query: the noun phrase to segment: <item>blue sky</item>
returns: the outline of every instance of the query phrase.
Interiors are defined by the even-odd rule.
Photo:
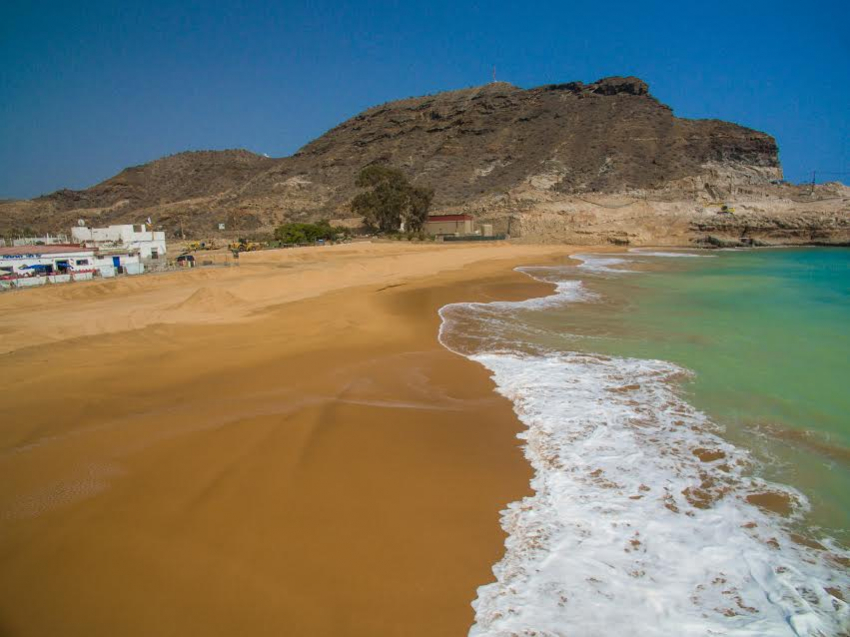
[[[64,187],[87,188],[127,167],[185,150],[243,148],[273,156],[286,156],[343,120],[372,105],[394,99],[487,83],[494,63],[500,79],[525,87],[576,80],[588,82],[609,75],[637,75],[649,83],[652,93],[682,117],[726,119],[775,135],[788,179],[809,180],[812,171],[850,171],[850,2],[599,2],[364,2],[215,2],[6,2],[0,3],[0,197],[30,197]]]

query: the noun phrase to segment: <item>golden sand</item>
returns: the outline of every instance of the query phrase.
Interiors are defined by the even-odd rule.
[[[548,289],[510,271],[513,265],[540,262],[569,252],[565,247],[358,244],[245,254],[239,268],[201,270],[27,290],[0,295],[0,414],[0,634],[5,636],[296,635],[463,635],[470,627],[476,587],[492,580],[490,569],[504,551],[497,512],[527,492],[530,473],[515,439],[519,427],[507,401],[496,395],[484,369],[443,349],[436,341],[439,306],[452,301],[526,297]]]

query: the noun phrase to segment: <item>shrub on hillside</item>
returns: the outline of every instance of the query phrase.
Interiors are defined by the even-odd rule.
[[[343,239],[347,234],[345,229],[332,227],[328,221],[321,221],[317,223],[300,223],[296,222],[283,224],[276,229],[274,235],[275,239],[285,245],[295,245],[314,244],[320,240],[329,241],[337,241]]]

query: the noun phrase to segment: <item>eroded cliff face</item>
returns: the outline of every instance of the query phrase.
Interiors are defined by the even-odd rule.
[[[487,220],[503,232],[509,231],[514,240],[533,243],[565,243],[579,245],[612,244],[626,246],[682,246],[708,248],[784,245],[850,245],[850,191],[840,199],[823,198],[800,203],[792,200],[729,200],[726,208],[732,212],[724,212],[720,205],[704,205],[690,201],[649,201],[641,199],[626,200],[619,196],[594,195],[592,199],[550,202],[529,207],[521,214],[504,213],[490,216]]]
[[[747,177],[765,182],[782,177],[775,140],[769,135],[717,120],[684,121],[650,95],[647,84],[636,78],[609,78],[587,85],[577,82],[525,90],[503,83],[400,101],[372,108],[338,126],[299,151],[290,161],[282,162],[254,181],[249,192],[259,194],[295,175],[333,187],[326,205],[339,206],[351,197],[354,175],[364,165],[383,161],[402,168],[418,182],[436,188],[436,205],[460,205],[484,194],[503,193],[525,186],[564,194],[655,189],[675,180],[703,174],[706,166],[718,165],[747,172]]]
[[[681,119],[652,96],[646,83],[634,77],[611,77],[589,84],[574,82],[524,90],[503,82],[379,105],[349,119],[287,158],[271,159],[243,151],[212,151],[180,154],[125,171],[95,187],[81,191],[62,191],[28,202],[0,203],[0,233],[23,224],[38,230],[62,230],[80,218],[99,224],[135,221],[149,216],[173,233],[179,228],[194,236],[206,236],[222,221],[234,232],[263,232],[286,220],[348,217],[356,173],[366,165],[382,162],[401,168],[418,184],[435,188],[435,211],[467,211],[527,241],[615,242],[635,245],[668,241],[682,243],[762,236],[768,241],[845,242],[848,193],[807,189],[775,184],[782,177],[776,141],[769,135],[723,121]],[[733,214],[715,212],[722,204],[739,209]]]

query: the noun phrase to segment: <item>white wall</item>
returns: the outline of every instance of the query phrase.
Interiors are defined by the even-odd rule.
[[[117,253],[115,254],[99,255],[94,258],[94,266],[100,273],[103,277],[114,276],[116,272],[114,258],[118,257],[119,265],[125,268],[128,274],[139,274],[140,256],[136,254],[123,254]]]
[[[12,244],[14,246],[31,246],[44,245],[65,244],[69,243],[67,236],[63,234],[52,236],[48,234],[42,237],[23,237],[13,239]],[[5,246],[5,240],[0,242],[0,246]]]
[[[148,230],[145,225],[135,225],[126,224],[111,226],[104,228],[95,228],[77,227],[72,229],[72,237],[77,241],[84,244],[99,248],[120,247],[139,251],[140,256],[144,259],[151,259],[154,250],[160,258],[167,253],[167,246],[164,232],[157,232]]]
[[[21,257],[15,257],[0,255],[0,267],[5,268],[11,267],[13,273],[25,276],[32,273],[33,275],[3,283],[2,288],[42,285],[48,281],[52,283],[62,283],[73,280],[90,280],[93,276],[92,270],[97,271],[100,276],[105,278],[114,277],[117,272],[112,258],[117,256],[120,266],[124,267],[124,272],[129,275],[142,274],[145,270],[139,254],[120,253],[95,256],[94,250],[89,251],[68,253],[58,253],[46,255],[28,255]],[[24,268],[31,265],[52,265],[55,272],[48,277]],[[58,274],[57,261],[68,261],[71,273],[63,275]]]
[[[69,265],[72,269],[89,269],[94,268],[94,251],[84,251],[86,252],[57,253],[42,255],[35,254],[17,257],[12,257],[8,255],[0,255],[0,267],[5,268],[12,267],[15,273],[25,274],[29,271],[22,269],[26,266],[37,265],[51,265],[56,269],[56,261],[68,261]],[[84,261],[87,260],[89,264],[77,264],[77,261]]]

